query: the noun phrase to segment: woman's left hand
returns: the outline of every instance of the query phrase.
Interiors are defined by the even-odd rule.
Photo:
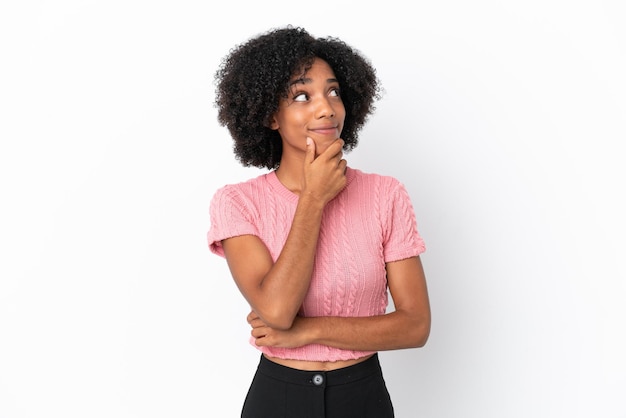
[[[310,343],[306,340],[305,325],[307,318],[296,316],[290,329],[286,330],[280,330],[274,329],[266,325],[253,310],[247,315],[247,321],[252,328],[251,334],[255,339],[256,346],[263,346],[289,348],[296,348]]]

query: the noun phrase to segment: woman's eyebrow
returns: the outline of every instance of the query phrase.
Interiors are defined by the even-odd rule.
[[[293,80],[289,83],[289,87],[290,87],[297,84],[308,84],[314,81],[310,78],[302,77],[304,78],[300,78]],[[330,78],[326,80],[327,84],[338,83],[338,80],[335,78]]]
[[[305,84],[313,82],[311,78],[306,78],[302,77],[304,78],[299,78],[291,81],[289,84],[290,87],[297,84]]]

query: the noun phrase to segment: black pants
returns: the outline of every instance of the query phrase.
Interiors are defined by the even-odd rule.
[[[377,353],[367,360],[355,365],[332,371],[304,371],[287,367],[273,362],[262,356],[252,382],[244,404],[241,417],[248,418],[394,418],[394,413],[392,403],[383,378]]]

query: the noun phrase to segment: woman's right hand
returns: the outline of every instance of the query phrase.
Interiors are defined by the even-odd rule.
[[[342,149],[344,144],[343,140],[339,138],[329,145],[320,155],[316,157],[316,144],[312,138],[307,138],[307,146],[304,164],[304,172],[302,190],[303,196],[309,196],[321,201],[324,205],[334,198],[345,186],[347,181],[345,175],[347,163],[343,157],[343,153]]]

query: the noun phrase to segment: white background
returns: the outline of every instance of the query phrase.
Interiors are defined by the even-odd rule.
[[[213,104],[213,73],[230,47],[272,26],[301,25],[317,36],[335,35],[360,49],[377,66],[386,94],[361,136],[360,146],[346,157],[353,168],[397,176],[409,189],[428,250],[424,255],[433,311],[432,337],[424,348],[380,354],[399,418],[626,417],[625,191],[626,87],[626,14],[623,2],[593,0],[386,2],[377,3],[270,2],[146,1],[6,1],[0,8],[0,417],[143,417],[237,417],[259,354],[248,345],[247,308],[232,281],[224,261],[207,250],[208,202],[217,187],[257,175],[262,171],[238,166],[226,130],[218,125]]]

